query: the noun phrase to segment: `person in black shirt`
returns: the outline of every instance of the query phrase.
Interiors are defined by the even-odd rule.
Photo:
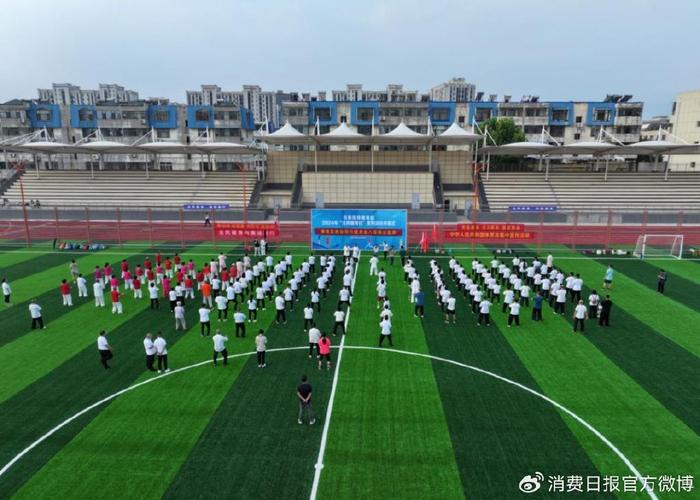
[[[406,261],[406,251],[402,244],[400,247],[399,253],[402,267],[405,265]]]
[[[600,303],[600,309],[599,320],[598,324],[601,326],[609,326],[610,314],[611,308],[613,303],[612,302],[609,295],[606,295],[605,299]]]
[[[315,419],[312,407],[311,399],[312,395],[312,387],[308,380],[307,376],[303,375],[300,383],[297,388],[297,394],[299,401],[298,423],[302,424],[303,413],[306,411],[309,420],[309,424],[312,425],[315,423]]]
[[[657,276],[657,292],[663,294],[665,289],[665,284],[667,280],[667,273],[663,270],[665,269],[661,269]]]

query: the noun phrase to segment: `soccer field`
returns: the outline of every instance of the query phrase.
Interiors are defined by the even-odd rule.
[[[57,252],[45,247],[0,249],[0,276],[11,283],[13,306],[0,306],[0,498],[133,499],[169,498],[388,499],[621,497],[626,498],[700,498],[693,480],[700,475],[700,261],[580,255],[564,247],[554,249],[556,267],[584,278],[584,298],[595,287],[599,293],[608,262],[615,267],[610,328],[587,320],[585,333],[572,333],[572,304],[567,302],[566,316],[556,315],[545,302],[543,323],[530,321],[530,308],[523,308],[520,327],[507,328],[507,315],[494,305],[491,326],[480,326],[447,271],[448,256],[436,257],[457,300],[457,323],[445,324],[429,275],[429,256],[415,255],[414,260],[426,298],[425,318],[415,318],[398,256],[393,266],[381,258],[393,311],[393,347],[378,347],[379,323],[374,276],[369,276],[369,255],[361,255],[345,338],[333,337],[333,369],[318,370],[315,357],[310,360],[302,312],[312,288],[304,287],[286,325],[276,324],[271,303],[247,329],[247,338],[234,338],[232,321],[211,324],[229,336],[229,366],[212,366],[212,339],[199,336],[198,297],[186,307],[188,332],[176,331],[165,299],[157,311],[150,309],[147,294],[139,301],[126,291],[122,316],[94,307],[91,286],[94,266],[128,259],[132,268],[157,250],[136,244],[89,253]],[[146,332],[163,331],[168,342],[170,374],[146,372],[142,340]],[[73,307],[63,307],[58,288],[73,257],[88,280],[89,297],[79,299],[73,286]],[[298,425],[296,387],[303,373],[312,383],[316,425]],[[315,318],[322,332],[332,331],[342,269],[340,258],[332,285]],[[110,371],[101,367],[95,341],[104,328],[115,351]],[[204,243],[178,252],[199,265],[220,252]],[[257,368],[254,333],[263,327],[268,338],[267,368]],[[27,304],[34,297],[42,307],[47,330],[32,330]],[[272,247],[276,261],[291,251],[295,269],[309,254],[308,247]],[[467,269],[474,255],[491,260],[487,249],[464,247],[452,251]],[[656,293],[656,275],[661,267],[669,273],[665,296]],[[238,247],[225,249],[230,262],[243,253]],[[534,255],[528,248],[515,249],[522,257]],[[520,491],[539,482],[534,494]],[[162,246],[164,257],[176,251]]]

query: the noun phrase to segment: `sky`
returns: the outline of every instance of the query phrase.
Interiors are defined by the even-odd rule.
[[[515,101],[524,95],[537,95],[542,100],[602,100],[606,94],[629,94],[645,102],[645,117],[669,113],[676,93],[700,88],[700,59],[698,55],[700,0],[407,0],[403,1],[265,0],[1,0],[0,5],[0,46],[5,47],[0,64],[0,103],[15,98],[35,98],[37,88],[49,87],[54,82],[67,82],[95,89],[98,83],[118,83],[139,92],[142,97],[166,97],[177,102],[185,102],[185,91],[207,84],[218,84],[225,90],[238,90],[244,84],[259,84],[266,90],[313,92],[344,88],[347,83],[362,83],[366,89],[384,88],[388,83],[403,83],[407,89],[423,91],[454,76],[463,76],[487,94],[512,95]]]

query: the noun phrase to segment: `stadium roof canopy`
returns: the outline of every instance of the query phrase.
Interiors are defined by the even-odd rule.
[[[196,154],[248,155],[261,154],[261,150],[253,147],[249,147],[238,143],[226,142],[208,142],[185,144],[174,142],[158,141],[140,144],[129,144],[111,141],[100,140],[73,144],[68,144],[50,141],[40,141],[0,146],[1,151],[24,153],[61,154]]]
[[[531,155],[540,155],[549,153],[556,148],[555,147],[546,143],[534,142],[517,142],[496,146],[486,146],[479,149],[479,152],[483,154],[524,156]]]
[[[261,135],[257,138],[261,141],[269,144],[282,145],[307,144],[311,142],[311,137],[300,132],[296,129],[287,121],[284,126],[272,133]]]
[[[371,144],[372,137],[357,132],[353,130],[344,122],[333,130],[325,134],[313,136],[314,141],[320,144],[334,144],[338,145],[345,144]]]
[[[433,140],[434,136],[430,134],[421,134],[411,129],[402,121],[392,130],[388,133],[372,137],[372,142],[376,144],[407,145],[416,145],[427,144]]]
[[[445,145],[463,145],[476,142],[483,138],[483,136],[466,130],[461,127],[455,122],[435,138],[435,143]]]
[[[644,141],[627,145],[618,145],[607,142],[577,142],[559,146],[553,146],[549,144],[540,142],[521,142],[506,144],[498,146],[486,146],[481,148],[477,151],[482,154],[523,156],[534,155],[592,155],[596,156],[609,155],[652,155],[700,154],[700,145],[675,143],[667,141]]]

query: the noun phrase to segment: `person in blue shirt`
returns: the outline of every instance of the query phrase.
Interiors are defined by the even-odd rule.
[[[542,306],[544,299],[540,291],[538,291],[535,296],[533,300],[532,319],[534,321],[542,321]]]
[[[612,265],[608,265],[606,272],[605,271],[604,282],[603,287],[608,290],[610,290],[612,286],[613,276],[614,273]]]
[[[415,310],[414,314],[417,318],[419,315],[422,319],[424,316],[424,300],[425,300],[423,291],[419,291],[414,295],[415,301]]]

